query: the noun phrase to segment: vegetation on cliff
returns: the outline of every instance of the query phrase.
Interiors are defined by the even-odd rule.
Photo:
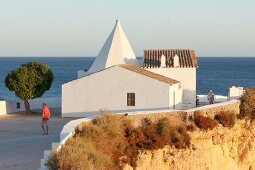
[[[130,164],[132,167],[136,167],[137,159],[139,153],[144,150],[158,149],[162,148],[166,145],[170,145],[177,148],[186,148],[190,146],[190,137],[185,126],[172,126],[171,122],[166,118],[159,119],[157,122],[152,122],[150,119],[146,118],[142,120],[142,125],[138,127],[134,127],[125,115],[113,115],[108,113],[104,113],[88,123],[85,123],[76,128],[74,136],[68,139],[64,146],[58,152],[54,151],[47,163],[48,168],[53,169],[60,169],[64,170],[71,169],[122,169],[126,163]]]
[[[221,107],[217,112],[212,115],[211,110],[207,110],[195,111],[191,119],[182,121],[185,116],[174,120],[165,114],[164,116],[157,116],[157,112],[154,116],[143,116],[139,118],[139,116],[119,115],[108,113],[104,113],[93,120],[79,125],[75,130],[75,134],[69,138],[59,151],[52,152],[52,154],[46,165],[47,165],[49,169],[98,169],[122,169],[127,164],[131,165],[134,169],[137,165],[139,155],[148,151],[152,151],[164,148],[167,146],[177,149],[190,149],[195,148],[191,142],[190,134],[192,136],[194,131],[198,131],[198,128],[204,131],[212,130],[219,125],[217,129],[221,130],[225,127],[236,129],[237,116],[239,103],[235,103],[235,107]],[[254,93],[249,91],[242,96],[241,111],[241,117],[245,117],[252,118],[254,113],[252,109],[248,110],[245,105],[249,105],[252,106]],[[216,140],[218,136],[212,137],[213,143],[217,144]],[[141,123],[137,124],[137,120],[141,121]]]
[[[199,111],[195,111],[194,114],[194,121],[197,127],[198,127],[203,130],[209,130],[209,129],[211,130],[217,126],[218,125],[217,121],[214,120],[209,117],[202,115],[203,114]]]
[[[225,127],[233,127],[236,121],[237,117],[235,113],[228,111],[221,111],[220,113],[215,115],[215,120],[216,120]]]
[[[246,89],[245,92],[241,98],[240,112],[241,118],[249,117],[250,118],[254,119],[255,115],[255,88],[249,88],[251,89]]]

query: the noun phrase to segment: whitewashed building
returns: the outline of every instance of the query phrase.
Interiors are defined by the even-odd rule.
[[[144,50],[144,60],[142,65],[140,65],[118,20],[115,26],[99,53],[91,67],[88,71],[78,71],[78,79],[62,85],[62,117],[81,117],[94,115],[98,113],[100,109],[106,109],[114,112],[143,111],[152,110],[175,109],[179,110],[183,108],[183,103],[185,100],[185,107],[195,107],[196,95],[196,70],[197,64],[194,51],[190,50],[170,50],[171,55],[168,54],[169,50],[149,50]]]
[[[62,87],[62,115],[65,117],[70,117],[75,116],[79,117],[88,116],[98,113],[100,109],[106,109],[115,112],[138,111],[169,109],[181,109],[182,105],[182,89],[181,84],[177,81],[154,73],[133,65],[124,64],[122,65],[116,65],[78,79],[65,84]]]
[[[198,66],[198,65],[194,50],[186,49],[154,49],[150,50],[144,50],[144,58],[143,67],[148,70],[161,75],[171,78],[175,79],[181,82],[183,87],[183,109],[187,109],[196,107],[196,70]]]

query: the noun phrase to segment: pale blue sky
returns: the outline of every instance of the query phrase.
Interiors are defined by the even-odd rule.
[[[195,50],[198,56],[255,56],[255,0],[128,0],[124,1],[118,0],[53,0],[0,0],[0,56],[96,56],[114,26],[116,18],[120,20],[123,28],[137,56],[142,56],[143,49],[156,48],[191,48]]]

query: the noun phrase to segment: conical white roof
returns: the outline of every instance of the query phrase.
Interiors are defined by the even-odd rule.
[[[90,72],[95,72],[110,67],[114,65],[123,64],[136,64],[137,62],[135,55],[123,30],[121,26],[119,21],[117,20],[115,26],[113,30],[106,41],[104,45],[97,56],[89,71]]]

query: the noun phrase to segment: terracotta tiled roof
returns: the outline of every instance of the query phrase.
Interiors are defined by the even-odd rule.
[[[152,72],[144,69],[140,67],[134,65],[128,64],[120,64],[122,65],[118,65],[118,66],[128,70],[132,71],[136,73],[141,74],[143,75],[159,81],[172,85],[178,83],[179,83],[179,81],[163,76]]]
[[[150,50],[144,50],[144,60],[143,67],[150,68],[160,67],[161,61],[161,57],[163,54],[166,58],[166,67],[170,67],[169,68],[173,67],[174,64],[173,61],[174,56],[177,55],[179,58],[179,63],[180,67],[185,68],[194,67],[198,67],[197,59],[196,58],[195,52],[194,50],[186,49],[152,49]]]

